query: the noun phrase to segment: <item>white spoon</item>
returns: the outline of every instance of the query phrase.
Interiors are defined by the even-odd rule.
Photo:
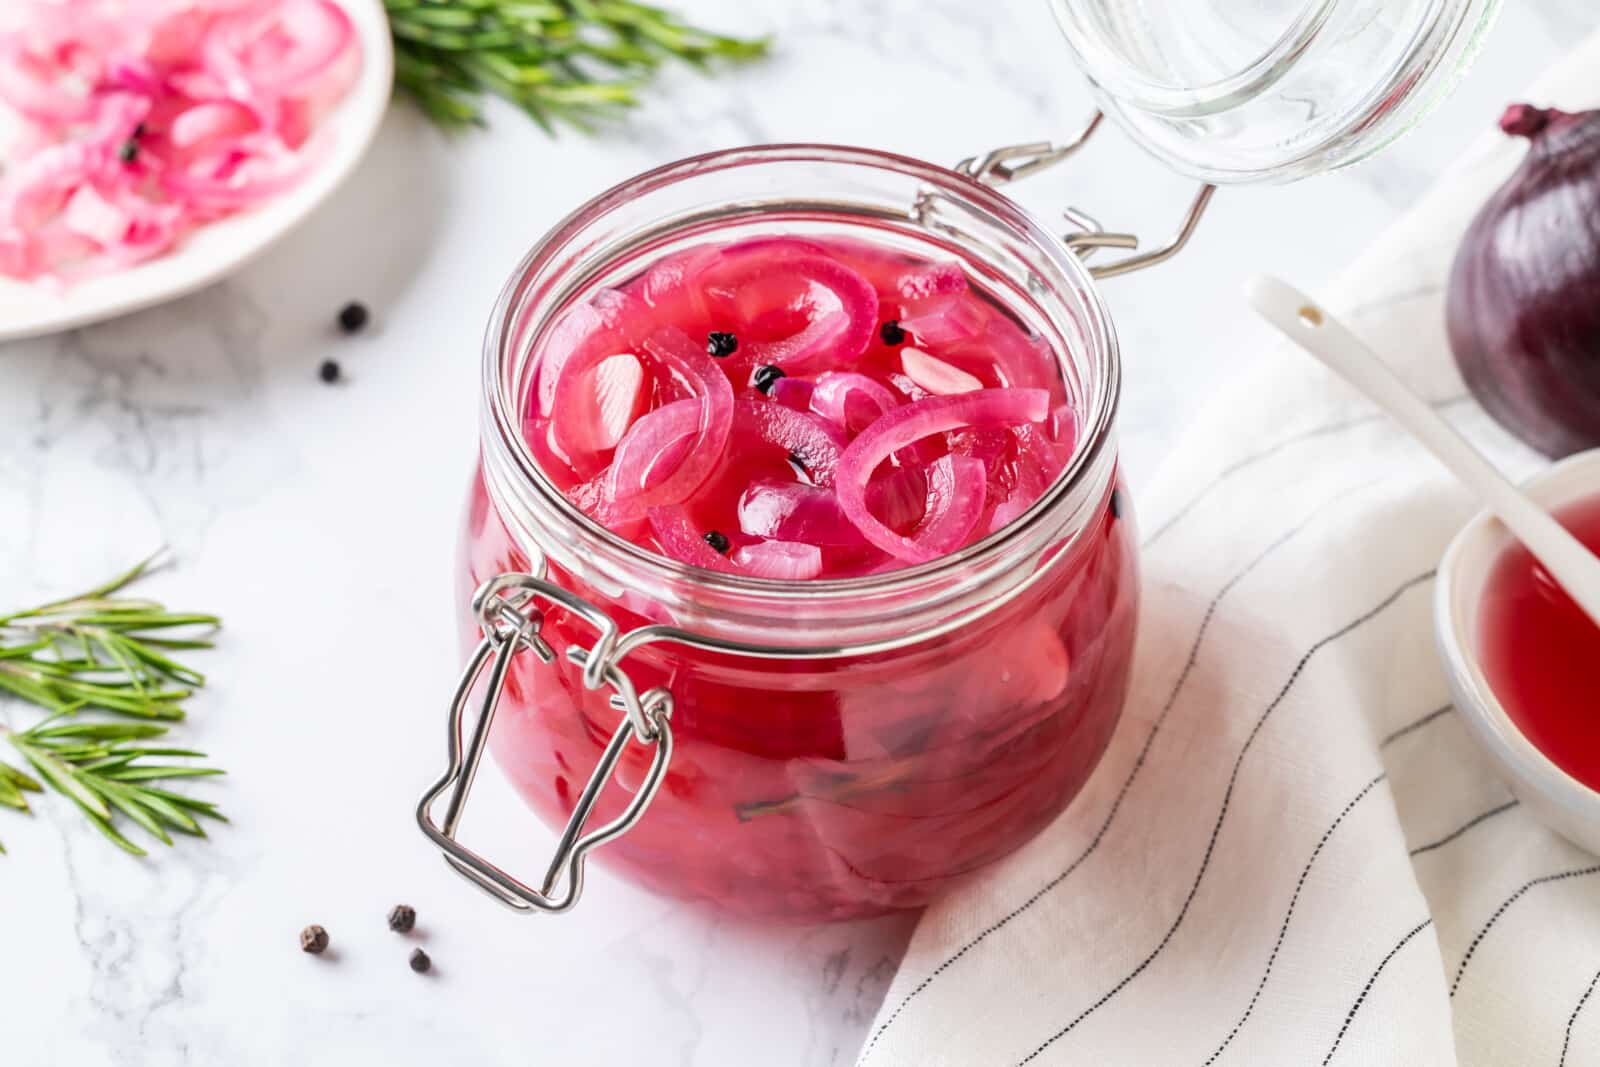
[[[1263,318],[1354,386],[1384,410],[1461,480],[1511,531],[1594,622],[1600,626],[1600,560],[1546,512],[1512,485],[1484,456],[1408,388],[1362,341],[1310,298],[1278,278],[1258,275],[1246,284],[1247,299]]]

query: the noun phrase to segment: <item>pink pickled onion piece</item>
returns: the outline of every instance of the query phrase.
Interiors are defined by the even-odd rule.
[[[299,90],[330,68],[349,46],[355,31],[345,10],[328,0],[285,0],[258,14],[248,12],[230,17],[211,31],[202,50],[206,67],[229,96],[239,99],[254,91],[280,94]]]
[[[833,491],[827,488],[795,482],[791,483],[769,481],[756,483],[746,488],[738,503],[738,513],[741,529],[750,536],[777,541],[801,542],[812,545],[851,546],[864,544],[862,536],[844,513]]]
[[[815,384],[802,378],[785,377],[776,381],[770,388],[768,394],[774,401],[796,410],[804,411],[810,409],[815,389]]]
[[[1023,494],[1017,492],[997,505],[991,514],[987,532],[992,533],[1000,530],[1022,516],[1034,503]]]
[[[644,385],[644,368],[632,354],[618,354],[601,361],[595,372],[595,392],[598,404],[600,432],[599,443],[601,448],[614,447],[622,438],[629,427],[642,413],[648,399]]]
[[[562,311],[539,349],[536,391],[539,414],[548,418],[553,414],[557,389],[568,363],[576,360],[575,371],[585,373],[589,367],[610,355],[636,347],[643,326],[647,321],[642,304],[637,298],[620,290],[602,289],[585,301]]]
[[[886,473],[874,477],[867,487],[865,497],[870,512],[896,533],[910,532],[922,519],[927,509],[928,487],[926,469],[910,466],[890,467]]]
[[[617,501],[612,494],[607,474],[603,474],[565,489],[565,494],[572,503],[602,525],[620,535],[631,539],[640,532],[639,525],[645,517],[645,509],[638,504],[637,500]]]
[[[1003,385],[1010,387],[1034,387],[1050,389],[1059,398],[1062,387],[1058,361],[1049,345],[1040,338],[1030,336],[1015,322],[1001,315],[991,317],[978,338],[971,343],[971,349],[991,361]]]
[[[1078,434],[1078,421],[1076,409],[1070,404],[1064,404],[1056,407],[1046,428],[1052,440],[1061,447],[1063,455],[1070,456],[1075,447]]]
[[[712,549],[706,542],[702,531],[696,530],[687,512],[680,506],[660,506],[649,509],[647,517],[653,535],[665,555],[680,562],[710,570],[728,573],[740,573],[738,568],[726,557]]]
[[[951,549],[936,547],[964,515],[969,502],[952,500],[958,480],[963,494],[975,490],[977,510],[983,503],[982,461],[956,456],[964,462],[946,466],[947,490],[939,494],[930,483],[929,511],[917,533],[909,537],[900,535],[876,518],[867,505],[866,490],[874,471],[895,452],[924,437],[964,427],[1006,426],[1043,421],[1049,414],[1050,395],[1042,389],[987,389],[976,392],[932,397],[893,409],[859,434],[842,453],[836,474],[840,505],[870,543],[895,556],[914,562],[925,562]],[[932,513],[936,503],[955,514],[953,520]],[[974,466],[980,474],[977,485],[968,486]],[[935,541],[931,535],[936,525],[941,540]],[[973,510],[970,521],[975,522],[979,511]]]
[[[920,561],[935,559],[960,547],[968,541],[984,509],[986,472],[983,462],[972,457],[950,454],[939,459],[929,468],[927,509],[923,522],[911,537],[903,539]]]
[[[810,579],[820,574],[823,564],[821,550],[815,545],[783,541],[764,541],[736,548],[732,554],[732,562],[759,577],[774,579]]]
[[[722,266],[706,281],[732,304],[747,326],[764,312],[798,310],[806,316],[806,326],[779,340],[742,342],[738,355],[752,365],[772,364],[792,373],[820,365],[838,366],[852,363],[865,351],[877,326],[878,295],[864,277],[831,257],[795,251],[791,242],[775,241],[766,244],[751,242],[723,250]],[[794,282],[804,282],[804,290],[797,295]]]
[[[802,412],[766,399],[746,394],[741,396],[734,412],[735,435],[750,436],[783,450],[800,461],[815,484],[825,486],[833,485],[836,468],[847,443],[844,435],[838,428],[808,412]]]
[[[695,421],[692,439],[675,447],[663,436],[657,456],[645,455],[646,465],[634,470],[627,446],[634,431],[618,446],[613,478],[618,494],[626,497],[638,493],[644,506],[676,504],[692,495],[721,463],[733,425],[734,399],[731,385],[704,350],[692,342],[680,329],[664,328],[644,341],[644,359],[653,365],[659,381],[670,375],[687,385],[693,399],[673,402],[634,423],[636,432],[647,419],[674,410],[681,412],[692,410],[679,405],[691,404]],[[671,469],[656,481],[655,465]],[[680,459],[675,449],[683,449]]]
[[[908,346],[901,349],[902,367],[908,377],[930,393],[937,395],[950,395],[980,390],[985,387],[978,378],[951,364],[932,356],[916,347]]]
[[[179,149],[193,149],[222,138],[244,134],[258,128],[257,118],[247,109],[234,101],[204,101],[180,112],[171,120],[167,135],[172,144]]]
[[[19,34],[8,33],[0,37],[0,99],[27,118],[45,124],[71,123],[84,120],[92,113],[93,101],[85,87],[70,84],[70,71],[56,69],[44,58],[30,52],[24,45]]]
[[[680,322],[700,322],[710,318],[706,289],[701,278],[723,258],[723,248],[713,244],[693,248],[664,258],[652,264],[642,276],[624,287],[644,301],[647,305],[662,312],[664,318]]]
[[[120,242],[127,232],[131,221],[127,213],[109,201],[93,185],[83,184],[69,198],[62,213],[62,221],[67,229],[102,246],[111,246]]]
[[[964,292],[967,288],[967,278],[959,264],[952,262],[939,262],[905,272],[896,280],[895,289],[900,296],[907,300],[917,300],[936,295],[946,295]]]
[[[853,433],[861,429],[892,408],[899,406],[900,401],[888,387],[862,373],[846,371],[830,371],[819,377],[811,401],[811,408],[819,415]]]
[[[945,345],[977,337],[984,328],[986,316],[981,306],[971,299],[942,299],[924,308],[913,310],[899,320],[900,327],[922,344]]]
[[[670,403],[643,416],[634,423],[617,447],[611,470],[611,487],[616,501],[626,501],[659,486],[671,475],[680,469],[699,431],[707,403],[701,398],[689,398]]]

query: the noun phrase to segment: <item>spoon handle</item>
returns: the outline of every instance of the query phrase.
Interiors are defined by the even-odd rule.
[[[1359,338],[1312,299],[1276,277],[1258,276],[1246,284],[1247,300],[1263,318],[1366,395],[1395,420],[1468,486],[1534,555],[1594,622],[1600,626],[1600,561],[1552,517],[1519,491],[1472,445],[1412,391]]]

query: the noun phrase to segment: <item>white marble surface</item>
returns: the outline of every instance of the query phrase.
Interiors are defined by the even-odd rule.
[[[163,309],[54,339],[0,347],[0,596],[4,603],[100,577],[163,541],[180,560],[150,588],[174,604],[218,611],[228,620],[222,647],[201,663],[213,678],[185,733],[233,773],[211,788],[234,823],[141,863],[113,851],[59,802],[41,802],[35,819],[0,813],[0,1060],[23,1065],[660,1063],[821,1065],[851,1062],[909,930],[907,919],[815,929],[754,929],[683,909],[596,874],[580,911],[562,919],[513,918],[448,875],[411,824],[412,803],[442,761],[442,703],[457,666],[450,588],[456,511],[474,444],[478,339],[491,302],[511,264],[547,225],[593,192],[639,170],[692,152],[770,139],[867,143],[940,160],[1070,130],[1087,106],[1042,2],[679,0],[698,17],[777,36],[771,63],[710,82],[676,75],[635,123],[603,139],[549,141],[512,113],[495,111],[492,132],[448,141],[400,106],[355,181],[308,226],[235,280]],[[1315,287],[1382,229],[1529,79],[1600,19],[1590,0],[1514,2],[1462,90],[1423,129],[1371,164],[1301,186],[1224,193],[1189,253],[1161,270],[1109,284],[1127,360],[1124,447],[1135,483],[1158,463],[1175,430],[1229,370],[1245,326],[1236,287],[1246,272],[1267,267]],[[1187,191],[1113,136],[1066,172],[1038,179],[1021,197],[1042,212],[1077,202],[1113,222],[1164,226]],[[484,846],[534,855],[549,841],[488,771],[469,829]],[[415,904],[438,973],[422,979],[405,968],[409,945],[384,927],[385,910],[400,899]],[[376,327],[355,340],[335,337],[331,317],[351,297],[375,309]],[[296,950],[296,931],[312,920],[329,927],[338,958],[310,959]],[[315,367],[328,355],[341,359],[351,380],[339,389],[319,384]],[[29,722],[30,710],[0,703],[0,721]]]

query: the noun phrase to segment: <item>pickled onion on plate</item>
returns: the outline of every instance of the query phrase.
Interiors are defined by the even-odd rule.
[[[269,200],[298,184],[317,163],[320,146],[311,129],[352,83],[360,60],[353,25],[344,10],[331,0],[26,0],[0,14],[0,109],[9,108],[21,119],[21,131],[7,147],[9,163],[0,174],[0,274],[26,281],[62,282],[98,275],[165,253],[200,225]]]

